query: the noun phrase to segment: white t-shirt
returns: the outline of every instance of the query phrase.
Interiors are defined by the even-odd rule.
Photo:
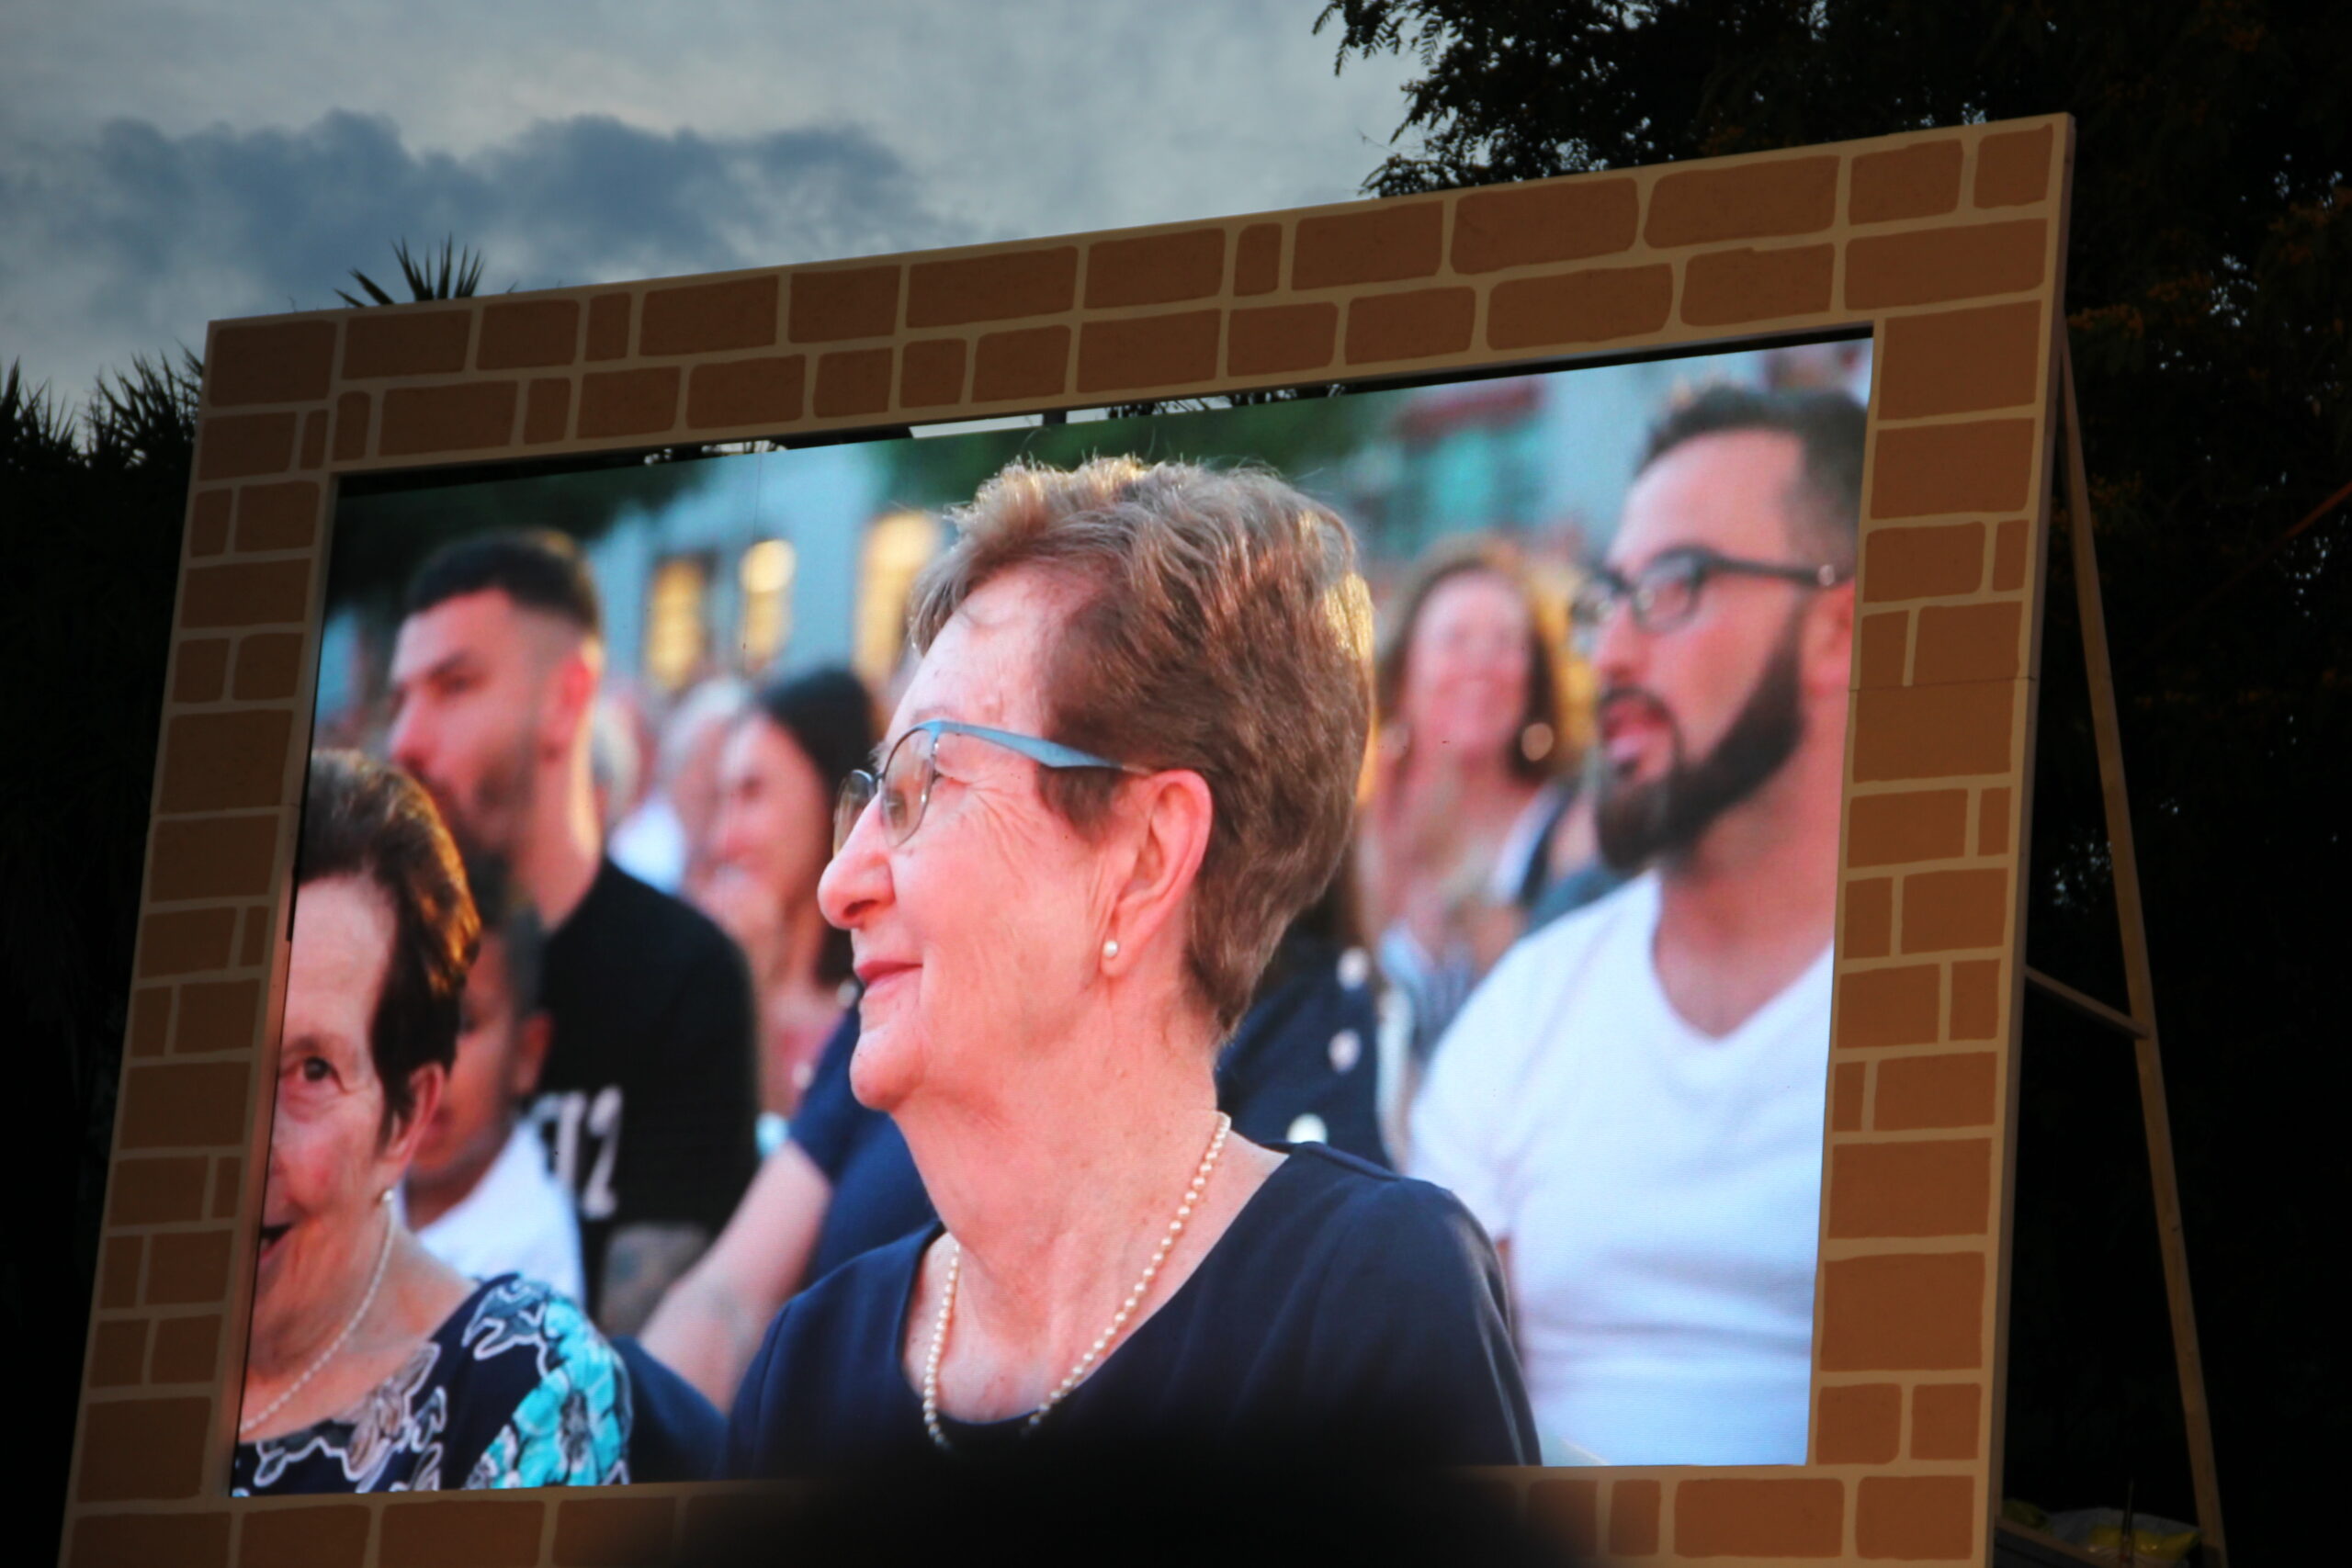
[[[1453,1190],[1509,1253],[1522,1359],[1548,1462],[1732,1465],[1804,1462],[1832,983],[1830,951],[1729,1035],[1711,1038],[1681,1020],[1660,989],[1651,954],[1660,908],[1657,879],[1650,874],[1521,941],[1471,997],[1437,1048],[1410,1120],[1409,1173]]]
[[[511,1271],[539,1282],[577,1303],[584,1300],[584,1278],[578,1224],[572,1199],[548,1170],[543,1144],[527,1122],[519,1122],[498,1156],[466,1197],[416,1234],[419,1240],[435,1257],[470,1277],[482,1280]]]

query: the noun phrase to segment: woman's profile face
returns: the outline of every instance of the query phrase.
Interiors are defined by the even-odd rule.
[[[385,1096],[369,1052],[369,1031],[388,970],[395,927],[389,897],[373,884],[356,877],[335,877],[301,886],[295,912],[279,1065],[264,1201],[253,1325],[257,1342],[291,1333],[306,1342],[317,1333],[317,1317],[349,1312],[374,1263],[382,1237],[372,1213],[402,1172],[408,1139],[379,1146]]]
[[[877,809],[868,808],[823,874],[820,901],[828,920],[851,931],[857,972],[865,986],[851,1084],[867,1107],[891,1111],[917,1091],[984,1095],[1009,1055],[1065,1035],[1101,963],[1101,931],[1114,890],[1103,886],[1096,849],[1040,797],[1036,764],[981,739],[953,735],[939,738],[936,781],[917,829],[902,845],[891,845]],[[972,594],[941,630],[905,691],[885,740],[886,749],[915,723],[936,716],[1037,736],[1046,728],[1039,672],[1051,634],[1075,606],[1074,590],[1030,569],[994,578]]]
[[[831,806],[816,766],[785,729],[756,713],[735,724],[718,754],[718,809],[712,828],[711,851],[718,862],[743,870],[781,901],[803,899],[813,887],[829,856]]]
[[[1460,750],[1465,756],[1501,751],[1515,743],[1528,703],[1530,626],[1524,599],[1511,583],[1490,570],[1468,570],[1443,579],[1424,599],[1408,642],[1405,682],[1398,707],[1417,747],[1430,746]]]

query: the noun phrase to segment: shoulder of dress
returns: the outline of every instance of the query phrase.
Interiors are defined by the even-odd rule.
[[[1340,1202],[1317,1228],[1312,1244],[1296,1258],[1297,1267],[1317,1277],[1316,1294],[1322,1300],[1347,1303],[1351,1313],[1372,1299],[1385,1303],[1385,1315],[1392,1315],[1402,1303],[1443,1303],[1464,1298],[1491,1262],[1492,1247],[1474,1216],[1451,1192],[1430,1182],[1394,1173],[1381,1173],[1382,1179],[1350,1182]]]
[[[1457,1205],[1451,1194],[1427,1181],[1373,1164],[1322,1144],[1294,1146],[1289,1159],[1306,1162],[1303,1173],[1317,1190],[1306,1200],[1317,1213],[1316,1240],[1338,1245],[1370,1245],[1399,1225],[1422,1225]]]

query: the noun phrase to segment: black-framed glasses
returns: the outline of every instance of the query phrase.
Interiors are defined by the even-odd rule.
[[[944,719],[929,719],[912,726],[893,744],[877,772],[854,771],[844,780],[834,809],[833,851],[838,855],[869,804],[880,800],[884,830],[892,847],[904,843],[920,826],[937,773],[934,754],[940,735],[964,735],[997,745],[1049,769],[1104,768],[1139,776],[1148,770],[1113,761],[1036,737]]]
[[[1667,550],[1630,576],[1605,565],[1593,570],[1577,592],[1571,604],[1579,631],[1595,631],[1619,605],[1627,608],[1637,628],[1651,633],[1669,631],[1687,622],[1696,613],[1708,580],[1716,576],[1741,576],[1782,581],[1815,589],[1832,589],[1851,576],[1849,570],[1828,564],[1813,565],[1763,561],[1730,557],[1700,547]]]

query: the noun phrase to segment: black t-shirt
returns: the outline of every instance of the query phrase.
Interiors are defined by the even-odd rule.
[[[1361,1453],[1419,1463],[1455,1465],[1535,1463],[1538,1439],[1509,1331],[1500,1270],[1486,1235],[1453,1195],[1316,1145],[1300,1145],[1272,1172],[1189,1278],[1025,1438],[1046,1450],[1146,1439],[1202,1445],[1204,1451],[1275,1448]],[[919,1463],[934,1452],[900,1358],[911,1312],[933,1313],[936,1303],[912,1301],[923,1249],[940,1232],[935,1225],[855,1258],[795,1299],[776,1316],[744,1381],[729,1421],[729,1472],[737,1476],[798,1475]],[[956,1450],[974,1454],[1023,1442],[1026,1416],[986,1424],[943,1421]]]
[[[606,859],[582,902],[547,941],[539,999],[550,1016],[553,1033],[533,1115],[557,1173],[578,1204],[591,1314],[602,1313],[606,1252],[615,1231],[638,1224],[692,1224],[714,1239],[733,1211],[757,1167],[755,1020],[751,977],[740,952],[714,923],[682,902],[634,878]]]
[[[1234,1119],[1236,1132],[1257,1143],[1314,1139],[1380,1165],[1388,1163],[1379,1133],[1376,1105],[1376,1009],[1369,958],[1313,938],[1286,938],[1249,1012],[1219,1056],[1216,1070],[1218,1102]],[[802,1282],[818,1281],[850,1258],[930,1224],[935,1215],[906,1144],[890,1117],[860,1105],[851,1091],[849,1071],[859,1032],[858,1013],[852,1008],[828,1042],[791,1122],[790,1136],[831,1184],[831,1197]]]

